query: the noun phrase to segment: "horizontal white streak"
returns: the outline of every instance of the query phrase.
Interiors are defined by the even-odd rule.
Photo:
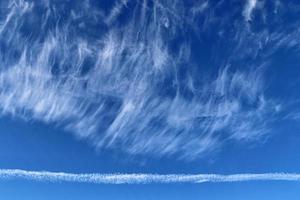
[[[155,174],[122,174],[118,173],[108,174],[101,174],[97,173],[91,174],[79,174],[58,172],[38,171],[29,171],[17,169],[0,169],[0,180],[7,179],[22,179],[38,181],[61,182],[74,182],[83,183],[106,184],[139,184],[162,183],[192,183],[215,182],[231,182],[254,181],[300,181],[300,174],[288,173],[273,173],[251,174],[233,174],[229,175],[213,174],[167,174],[163,175]]]

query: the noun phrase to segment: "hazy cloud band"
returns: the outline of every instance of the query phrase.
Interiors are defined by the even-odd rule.
[[[259,181],[300,181],[300,174],[292,173],[272,173],[250,174],[232,174],[228,175],[216,174],[163,174],[165,175],[157,174],[124,174],[120,173],[104,174],[95,173],[89,174],[80,174],[59,172],[39,171],[29,171],[17,169],[0,169],[0,180],[15,179],[22,179],[38,181],[55,182],[74,182],[83,183],[106,184],[139,184],[162,183],[199,183],[210,182],[214,183],[227,182]]]

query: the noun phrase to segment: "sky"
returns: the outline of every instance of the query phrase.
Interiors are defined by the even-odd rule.
[[[297,65],[299,61],[300,39],[299,18],[300,4],[295,1],[239,0],[109,0],[1,0],[0,6],[0,197],[7,200],[25,199],[155,199],[294,199],[300,195],[300,136],[300,93],[300,69]]]

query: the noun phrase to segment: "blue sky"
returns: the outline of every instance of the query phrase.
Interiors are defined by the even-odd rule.
[[[299,30],[299,16],[300,4],[294,1],[238,0],[222,1],[202,0],[174,1],[146,0],[100,0],[69,1],[47,0],[40,1],[26,0],[5,0],[0,3],[0,197],[7,199],[115,199],[231,199],[295,199],[299,194],[300,153],[299,151],[300,89],[299,49],[300,45]],[[216,182],[212,180],[202,183],[176,181],[172,183],[124,184],[120,185],[69,181],[54,172],[79,175],[86,174],[113,174],[119,181],[122,174],[198,175],[209,174],[225,175],[252,174],[257,180],[232,182]],[[284,180],[271,180],[277,173],[284,173]],[[270,174],[266,179],[259,181],[257,174]],[[31,173],[44,173],[42,181]],[[287,181],[288,174],[293,174],[295,181]],[[25,176],[20,176],[19,171],[4,171],[9,170],[24,170]]]

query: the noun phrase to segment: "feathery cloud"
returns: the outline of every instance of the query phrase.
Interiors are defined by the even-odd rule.
[[[257,0],[247,0],[247,2],[245,6],[243,11],[243,15],[246,21],[251,21],[251,20],[252,16],[251,18],[252,13],[255,8],[257,4]]]
[[[173,156],[178,154],[181,159],[194,159],[221,146],[224,140],[245,141],[257,140],[269,131],[268,125],[278,105],[273,99],[265,94],[265,88],[263,68],[265,61],[256,63],[258,52],[267,60],[268,55],[274,53],[267,48],[270,41],[276,46],[294,47],[298,45],[297,31],[291,32],[288,37],[281,33],[267,33],[250,34],[248,29],[236,27],[235,35],[228,35],[232,40],[221,40],[229,43],[220,46],[230,46],[229,56],[223,57],[218,55],[219,51],[215,51],[213,60],[222,61],[215,66],[206,66],[207,70],[204,74],[198,69],[203,68],[202,63],[193,59],[201,54],[192,44],[186,34],[196,29],[200,23],[195,15],[201,14],[203,23],[209,23],[211,27],[221,30],[231,16],[217,18],[212,10],[217,6],[206,1],[201,4],[194,5],[191,19],[180,1],[114,1],[110,13],[92,6],[92,1],[79,1],[74,3],[50,1],[40,2],[21,0],[14,1],[1,1],[0,6],[3,15],[0,19],[0,112],[2,116],[10,115],[24,119],[56,124],[63,129],[70,130],[78,137],[86,139],[98,149],[108,148],[121,150],[131,155]],[[250,19],[252,11],[255,7],[257,1],[249,0],[244,12],[246,19]],[[251,63],[241,62],[245,57],[256,61]],[[217,73],[209,73],[214,67],[218,67]],[[126,12],[126,17],[119,19],[122,12]],[[63,10],[64,6],[71,7],[70,11]],[[197,32],[200,38],[205,32]],[[219,19],[223,23],[214,23]],[[206,52],[207,45],[201,51]],[[213,43],[208,46],[219,46]]]

